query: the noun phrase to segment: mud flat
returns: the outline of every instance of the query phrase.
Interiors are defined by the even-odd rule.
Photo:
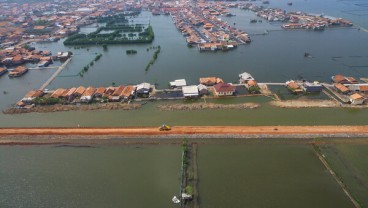
[[[103,104],[97,104],[75,105],[62,105],[58,104],[56,105],[40,106],[36,106],[28,109],[12,108],[3,111],[4,114],[13,114],[30,113],[34,112],[43,113],[53,112],[66,111],[73,111],[77,110],[81,111],[98,110],[135,110],[140,108],[142,104],[135,104],[109,103],[105,103]]]
[[[223,104],[205,103],[196,103],[192,104],[166,104],[158,105],[157,108],[162,111],[166,111],[185,110],[195,110],[214,109],[254,109],[260,107],[260,105],[255,103],[232,104]]]
[[[270,103],[271,105],[283,108],[309,108],[313,107],[328,108],[340,107],[339,103],[335,102],[337,101],[327,100],[303,100],[289,100],[285,101],[271,101]]]

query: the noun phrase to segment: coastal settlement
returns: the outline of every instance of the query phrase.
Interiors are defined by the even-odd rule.
[[[143,83],[135,85],[125,85],[105,87],[95,87],[91,86],[87,87],[82,86],[65,89],[61,88],[53,90],[43,90],[39,89],[30,91],[12,108],[4,112],[12,113],[13,112],[21,113],[23,108],[25,112],[30,112],[30,109],[40,106],[52,106],[57,104],[65,106],[86,105],[96,105],[100,103],[125,103],[128,105],[133,101],[139,101],[145,103],[149,101],[164,100],[189,99],[229,97],[260,96],[264,96],[271,97],[274,101],[281,102],[275,106],[284,107],[293,107],[292,103],[285,101],[286,104],[279,98],[277,94],[270,91],[268,86],[284,86],[293,94],[316,94],[323,93],[333,101],[329,102],[318,101],[307,107],[323,107],[323,105],[332,105],[328,107],[368,106],[368,83],[360,83],[354,78],[341,75],[336,75],[332,76],[332,83],[311,82],[306,80],[290,80],[283,83],[258,83],[251,74],[245,72],[238,75],[239,83],[225,83],[220,77],[206,77],[200,78],[198,85],[188,85],[185,79],[178,79],[170,82],[170,89],[156,89],[155,85],[148,83]],[[259,106],[253,105],[251,106],[243,106],[240,108],[254,108]],[[192,106],[193,109],[203,108],[203,106]],[[213,106],[209,108],[220,108],[225,106]],[[174,107],[172,109],[186,109],[188,108]],[[132,108],[125,108],[126,110],[131,109],[137,109],[136,107]],[[297,108],[303,106],[293,106]],[[16,111],[11,109],[17,109]]]

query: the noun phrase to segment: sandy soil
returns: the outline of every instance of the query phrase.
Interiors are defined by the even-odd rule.
[[[368,126],[175,126],[169,131],[159,131],[158,127],[111,128],[0,128],[0,136],[15,135],[115,135],[130,136],[173,135],[296,135],[294,134],[303,135],[319,135],[323,134],[336,135],[346,134],[347,136],[357,134],[368,134]]]
[[[278,107],[287,108],[300,108],[319,107],[323,108],[326,107],[340,107],[339,103],[336,102],[332,100],[288,100],[286,101],[271,101],[270,104]]]
[[[192,104],[162,104],[157,106],[158,109],[162,111],[166,111],[185,110],[194,110],[213,109],[252,109],[257,108],[261,105],[254,103],[232,104],[223,104],[205,103],[196,103]]]
[[[51,112],[68,111],[74,111],[78,110],[82,111],[95,110],[133,110],[141,108],[141,104],[131,104],[121,103],[117,102],[119,103],[110,103],[94,104],[72,105],[63,105],[59,104],[55,105],[37,106],[28,109],[24,109],[10,108],[2,112],[5,114],[11,114],[30,113],[34,112],[45,113]]]

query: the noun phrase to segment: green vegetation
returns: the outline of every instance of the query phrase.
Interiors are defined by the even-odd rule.
[[[94,60],[97,61],[102,57],[102,54],[98,54],[95,58]]]
[[[48,97],[50,98],[44,97],[37,97],[39,98],[35,98],[32,102],[37,105],[52,105],[60,103],[61,100],[58,98],[54,98]]]
[[[84,73],[87,72],[88,72],[89,68],[93,66],[95,62],[97,62],[102,56],[102,54],[98,54],[90,63],[83,67],[81,71],[76,75],[80,75],[78,76],[83,77]]]
[[[193,195],[193,187],[189,185],[185,187],[184,191],[186,194]]]
[[[136,16],[140,14],[140,11],[133,11],[135,12],[131,12],[122,14],[110,15],[111,16],[98,17],[97,20],[98,23],[106,23],[107,25],[112,24],[128,22],[128,17]]]
[[[116,14],[118,15],[106,16],[102,17],[98,17],[97,20],[98,23],[102,23],[113,24],[118,22],[120,23],[124,22],[128,22],[128,18],[127,20],[126,15],[122,14]]]
[[[28,44],[26,44],[22,46],[24,49],[28,50],[32,47]]]
[[[254,86],[249,87],[249,89],[248,89],[251,94],[256,94],[260,92],[260,87],[258,85]]]
[[[339,178],[345,185],[351,194],[358,203],[363,207],[368,207],[368,160],[365,158],[368,158],[368,144],[336,144],[334,145],[321,145],[319,148],[322,153],[325,157],[331,167]]]
[[[161,49],[160,45],[156,47],[155,46],[151,47],[151,49],[156,49],[154,52],[154,53],[151,60],[150,60],[145,69],[145,71],[148,71],[151,66],[152,66],[157,59],[158,57],[159,52],[160,54]],[[149,52],[150,48],[147,48],[147,52],[148,50]]]
[[[47,26],[49,23],[49,21],[45,20],[36,20],[35,22],[34,20],[34,25],[41,26]]]
[[[114,29],[114,32],[105,34],[99,34],[100,31],[105,29],[110,30],[103,27],[99,28],[97,31],[89,34],[75,34],[69,37],[64,41],[64,45],[85,45],[108,44],[118,44],[141,43],[150,43],[153,41],[154,37],[152,26],[150,26],[143,30],[141,27],[131,27],[134,29],[129,29],[125,30],[121,29]],[[138,38],[134,39],[132,37],[128,37],[124,34],[120,34],[123,32],[140,32]]]

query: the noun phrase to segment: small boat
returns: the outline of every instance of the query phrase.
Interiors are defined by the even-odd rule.
[[[257,19],[252,19],[251,18],[250,23],[257,23]]]
[[[175,195],[172,199],[173,203],[177,204],[181,202],[180,201]]]
[[[228,13],[224,16],[229,17],[235,16],[237,15],[230,13]]]
[[[292,2],[288,2],[287,4],[288,6],[292,6],[293,3]]]
[[[312,57],[309,53],[305,52],[304,55],[305,58],[312,58]]]

